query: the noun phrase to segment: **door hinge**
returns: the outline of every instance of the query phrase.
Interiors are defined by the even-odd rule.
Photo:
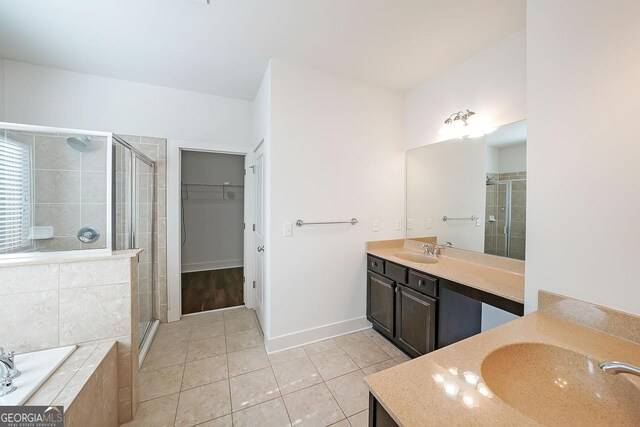
[[[246,282],[246,278],[247,277],[243,276],[243,284],[247,283]]]
[[[253,287],[255,290],[256,286],[256,281],[253,281]]]
[[[255,174],[255,165],[251,165],[253,166],[248,167],[252,169],[252,173]],[[245,171],[246,173],[246,170]]]
[[[253,224],[252,229],[254,231],[256,231],[256,226],[257,225]]]
[[[243,223],[243,230],[246,230],[246,223]]]

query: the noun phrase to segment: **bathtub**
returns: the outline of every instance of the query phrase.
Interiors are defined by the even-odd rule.
[[[78,347],[75,345],[51,349],[22,354],[15,356],[15,362],[17,369],[21,371],[21,375],[14,379],[13,383],[16,387],[16,390],[5,396],[0,397],[0,406],[18,406],[24,404],[31,396],[62,364],[73,352]]]

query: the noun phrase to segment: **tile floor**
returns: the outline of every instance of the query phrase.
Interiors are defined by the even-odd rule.
[[[126,426],[200,426],[215,427],[320,426],[352,427],[368,426],[368,390],[363,380],[365,376],[409,360],[407,356],[374,331],[369,330],[327,340],[269,355],[265,353],[254,312],[244,307],[226,311],[205,313],[186,317],[178,322],[161,325],[141,370],[140,379],[140,404],[135,419]]]

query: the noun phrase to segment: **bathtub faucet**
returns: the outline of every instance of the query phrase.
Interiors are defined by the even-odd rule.
[[[5,378],[9,378],[12,380],[18,377],[21,373],[17,368],[15,362],[15,354],[14,350],[9,353],[5,353],[3,348],[0,346],[0,368],[4,368],[6,372],[3,376]]]

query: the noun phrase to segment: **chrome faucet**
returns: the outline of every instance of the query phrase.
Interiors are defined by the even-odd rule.
[[[448,241],[443,244],[433,243],[428,243],[428,242],[421,245],[421,248],[425,250],[425,254],[426,256],[430,256],[436,258],[440,255],[440,250],[444,248],[451,247],[453,246],[451,242]]]
[[[599,367],[603,372],[613,374],[624,373],[628,373],[640,376],[640,367],[625,363],[614,361],[607,361],[600,363]]]
[[[22,374],[17,368],[15,362],[15,352],[13,351],[7,354],[1,346],[0,348],[0,371],[4,371],[0,379],[0,396],[4,396],[16,390],[16,388],[13,384],[13,380]]]
[[[4,367],[6,371],[6,375],[13,379],[17,378],[22,373],[17,368],[15,362],[15,354],[14,350],[9,353],[4,353],[4,348],[0,347],[0,367]]]

